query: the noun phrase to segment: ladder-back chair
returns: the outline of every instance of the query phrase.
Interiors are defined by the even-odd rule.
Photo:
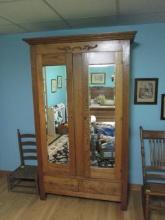
[[[36,138],[35,134],[25,134],[23,133],[21,134],[19,129],[17,129],[18,140],[20,157],[20,166],[13,171],[9,174],[7,179],[8,181],[8,189],[11,191],[21,192],[30,193],[39,193],[38,181],[38,177],[37,166],[33,165],[29,165],[28,161],[32,162],[32,160],[37,162],[37,155]]]
[[[153,210],[165,211],[165,131],[149,130],[145,130],[144,131],[142,127],[140,127],[140,135],[141,149],[142,163],[143,177],[142,198],[144,214],[146,220],[149,220],[150,216],[150,212]]]

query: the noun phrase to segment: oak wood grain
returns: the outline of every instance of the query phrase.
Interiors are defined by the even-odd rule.
[[[46,44],[52,44],[55,42],[59,43],[64,43],[69,42],[69,43],[89,41],[99,41],[122,40],[130,40],[131,42],[133,41],[136,34],[136,31],[132,31],[134,32],[123,32],[113,33],[97,34],[93,35],[91,34],[87,35],[71,36],[64,37],[66,36],[50,37],[44,38],[46,37],[40,38],[42,37],[38,38],[24,39],[23,40],[31,45]]]

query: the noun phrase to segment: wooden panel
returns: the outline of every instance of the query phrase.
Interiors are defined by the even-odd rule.
[[[51,192],[53,189],[59,191],[57,190],[62,191],[78,191],[78,181],[75,179],[68,178],[64,178],[60,177],[62,178],[47,176],[45,176],[44,179],[44,183],[46,183],[46,190],[47,192]]]
[[[84,156],[83,158],[79,158],[83,161],[84,173],[84,177],[90,177],[90,163],[91,165],[90,154],[90,116],[89,103],[88,82],[89,78],[88,73],[88,53],[83,53],[82,60],[83,64],[82,79],[82,89],[83,97],[82,101],[83,117],[83,133],[82,131],[83,137],[83,146]]]
[[[133,41],[134,38],[136,34],[135,30],[134,32],[128,32],[110,33],[100,34],[90,35],[72,36],[64,36],[54,37],[40,38],[22,39],[31,45],[42,44],[51,44],[56,42],[59,43],[59,42],[62,43],[70,42],[68,43],[79,42],[94,41],[101,40],[99,41],[112,40],[129,40]]]
[[[60,195],[72,196],[77,197],[87,198],[92,199],[96,199],[108,201],[121,202],[121,197],[120,195],[116,195],[110,194],[112,195],[104,194],[98,194],[83,192],[71,191],[67,191],[64,189],[65,190],[60,190],[50,186],[50,185],[47,184],[49,183],[45,183],[44,186],[45,186],[46,192],[55,194]]]
[[[97,122],[102,121],[115,121],[115,107],[104,107],[100,108],[94,107],[90,107],[90,113],[91,115],[95,115],[96,117]]]
[[[115,168],[108,168],[96,167],[92,167],[91,165],[90,173],[90,177],[93,178],[99,178],[113,180],[120,181],[120,178],[117,179],[115,172]]]
[[[45,54],[44,56],[43,54],[42,60],[43,66],[47,66],[60,65],[65,65],[66,63],[65,55],[63,54]]]
[[[74,119],[75,114],[74,101],[74,82],[73,67],[72,62],[73,64],[73,59],[72,54],[68,53],[66,54],[67,68],[67,99],[68,117],[68,127],[69,145],[69,167],[70,171],[69,174],[73,176],[76,174],[76,163],[75,140],[75,127],[74,129],[75,121],[75,117]]]
[[[104,47],[105,52],[102,52],[101,55],[100,57],[100,53],[96,53],[94,52],[88,53],[88,64],[90,65],[95,64],[99,65],[100,64],[104,65],[109,64],[107,65],[113,64],[111,65],[115,66],[115,56],[114,52],[106,52],[108,51],[112,49],[110,44],[105,42],[103,43],[98,45],[98,48],[101,49],[100,47],[102,47],[102,51],[103,51],[103,47]],[[118,46],[118,50],[121,50],[120,46]],[[116,49],[115,50],[116,52]]]
[[[93,99],[100,95],[100,94],[104,94],[107,99],[114,99],[114,88],[110,87],[99,87],[95,86],[97,87],[90,87],[90,94],[92,99]]]
[[[113,182],[100,181],[94,180],[89,180],[91,181],[86,180],[82,180],[79,184],[79,191],[85,192],[88,193],[97,194],[120,195],[121,192],[120,183],[116,182],[115,183]]]
[[[76,155],[76,172],[77,176],[83,176],[84,174],[84,164],[83,166],[84,161],[84,157],[83,140],[84,142],[83,131],[84,127],[83,126],[83,100],[84,96],[82,88],[83,85],[82,84],[83,80],[82,79],[83,76],[82,71],[83,70],[82,55],[80,54],[74,54],[73,57],[73,65],[74,85],[74,105],[75,113],[74,117],[75,121],[74,127],[75,131],[75,135]]]
[[[123,138],[122,134],[123,124],[123,117],[125,117],[123,113],[123,104],[124,102],[123,97],[124,99],[123,92],[123,66],[122,61],[123,55],[122,51],[120,52],[116,52],[116,65],[115,84],[115,107],[116,105],[115,112],[115,164],[116,174],[120,179],[121,175],[121,155],[123,150],[124,152],[124,146],[122,142],[122,138]]]
[[[59,54],[62,53],[67,54],[65,53],[80,54],[87,52],[88,52],[88,50],[82,48],[86,48],[87,45],[91,47],[89,50],[90,53],[95,52],[103,51],[104,52],[108,52],[106,51],[112,52],[117,51],[121,51],[121,46],[119,42],[118,41],[112,42],[106,41],[108,42],[88,42],[89,44],[83,42],[75,43],[69,44],[71,43],[60,44],[62,43],[57,43],[45,45],[41,44],[42,45],[36,45],[36,50],[37,54],[42,54],[43,56],[49,54],[49,55],[52,61],[51,55],[53,55],[59,53]],[[113,64],[114,62],[114,57],[111,57],[110,55],[109,65],[110,63]],[[106,64],[108,62],[103,62],[103,64]],[[91,64],[95,64],[93,62],[93,60]],[[107,49],[108,47],[108,51]],[[48,62],[50,62],[49,60]],[[47,62],[47,59],[46,60]]]
[[[48,193],[52,193],[62,195],[74,196],[79,197],[97,199],[112,201],[121,201],[120,192],[120,184],[119,182],[115,182],[111,183],[107,181],[97,180],[85,180],[81,178],[69,178],[48,176],[44,176],[44,187],[46,192]]]
[[[43,155],[41,138],[42,132],[40,125],[40,119],[41,121],[40,115],[39,94],[40,90],[39,85],[39,74],[41,74],[40,70],[41,64],[42,66],[41,55],[37,55],[36,51],[36,47],[34,46],[35,47],[31,47],[31,60],[32,78],[33,97],[34,112],[35,118],[35,128],[37,147],[38,163],[38,167],[39,185],[40,198],[45,200],[45,190],[43,184],[43,166],[44,160]]]
[[[123,56],[122,60],[123,64],[123,107],[123,115],[122,134],[122,145],[121,158],[121,162],[122,188],[122,197],[121,208],[124,210],[126,210],[128,205],[128,180],[129,160],[129,151],[128,147],[129,143],[129,93],[130,75],[129,71],[130,71],[129,67],[130,63],[130,41],[122,41],[123,52]]]

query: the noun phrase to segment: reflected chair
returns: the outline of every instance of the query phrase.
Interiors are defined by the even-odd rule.
[[[21,134],[19,129],[17,129],[18,140],[20,157],[20,166],[10,173],[7,178],[9,191],[21,192],[28,193],[39,193],[38,177],[37,166],[31,165],[29,165],[29,162],[32,163],[32,160],[37,162],[37,153],[36,140],[36,136],[33,134],[25,134],[23,133]]]
[[[142,198],[143,208],[145,219],[145,220],[149,220],[151,211],[155,210],[160,211],[164,211],[165,209],[165,131],[148,130],[144,130],[141,126],[140,129],[140,137],[141,147],[142,165],[143,177]]]

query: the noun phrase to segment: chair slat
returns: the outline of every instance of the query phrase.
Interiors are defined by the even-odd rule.
[[[157,131],[147,130],[143,130],[142,134],[142,138],[145,139],[165,139],[165,131]]]
[[[162,139],[161,144],[161,165],[163,166],[165,164],[164,161],[164,155],[165,157],[164,152],[164,141]]]
[[[23,156],[23,159],[26,160],[37,160],[37,156]]]
[[[21,142],[22,146],[36,146],[36,142],[34,141],[23,141]]]
[[[23,153],[37,153],[37,150],[35,149],[23,149]]]
[[[148,173],[144,176],[146,176],[147,180],[165,180],[165,175],[157,174],[150,174]]]
[[[34,134],[20,134],[20,137],[23,138],[36,138],[36,135]]]
[[[161,171],[159,172],[163,171],[161,172],[165,171],[165,166],[146,166],[145,169],[146,173],[148,171]]]

